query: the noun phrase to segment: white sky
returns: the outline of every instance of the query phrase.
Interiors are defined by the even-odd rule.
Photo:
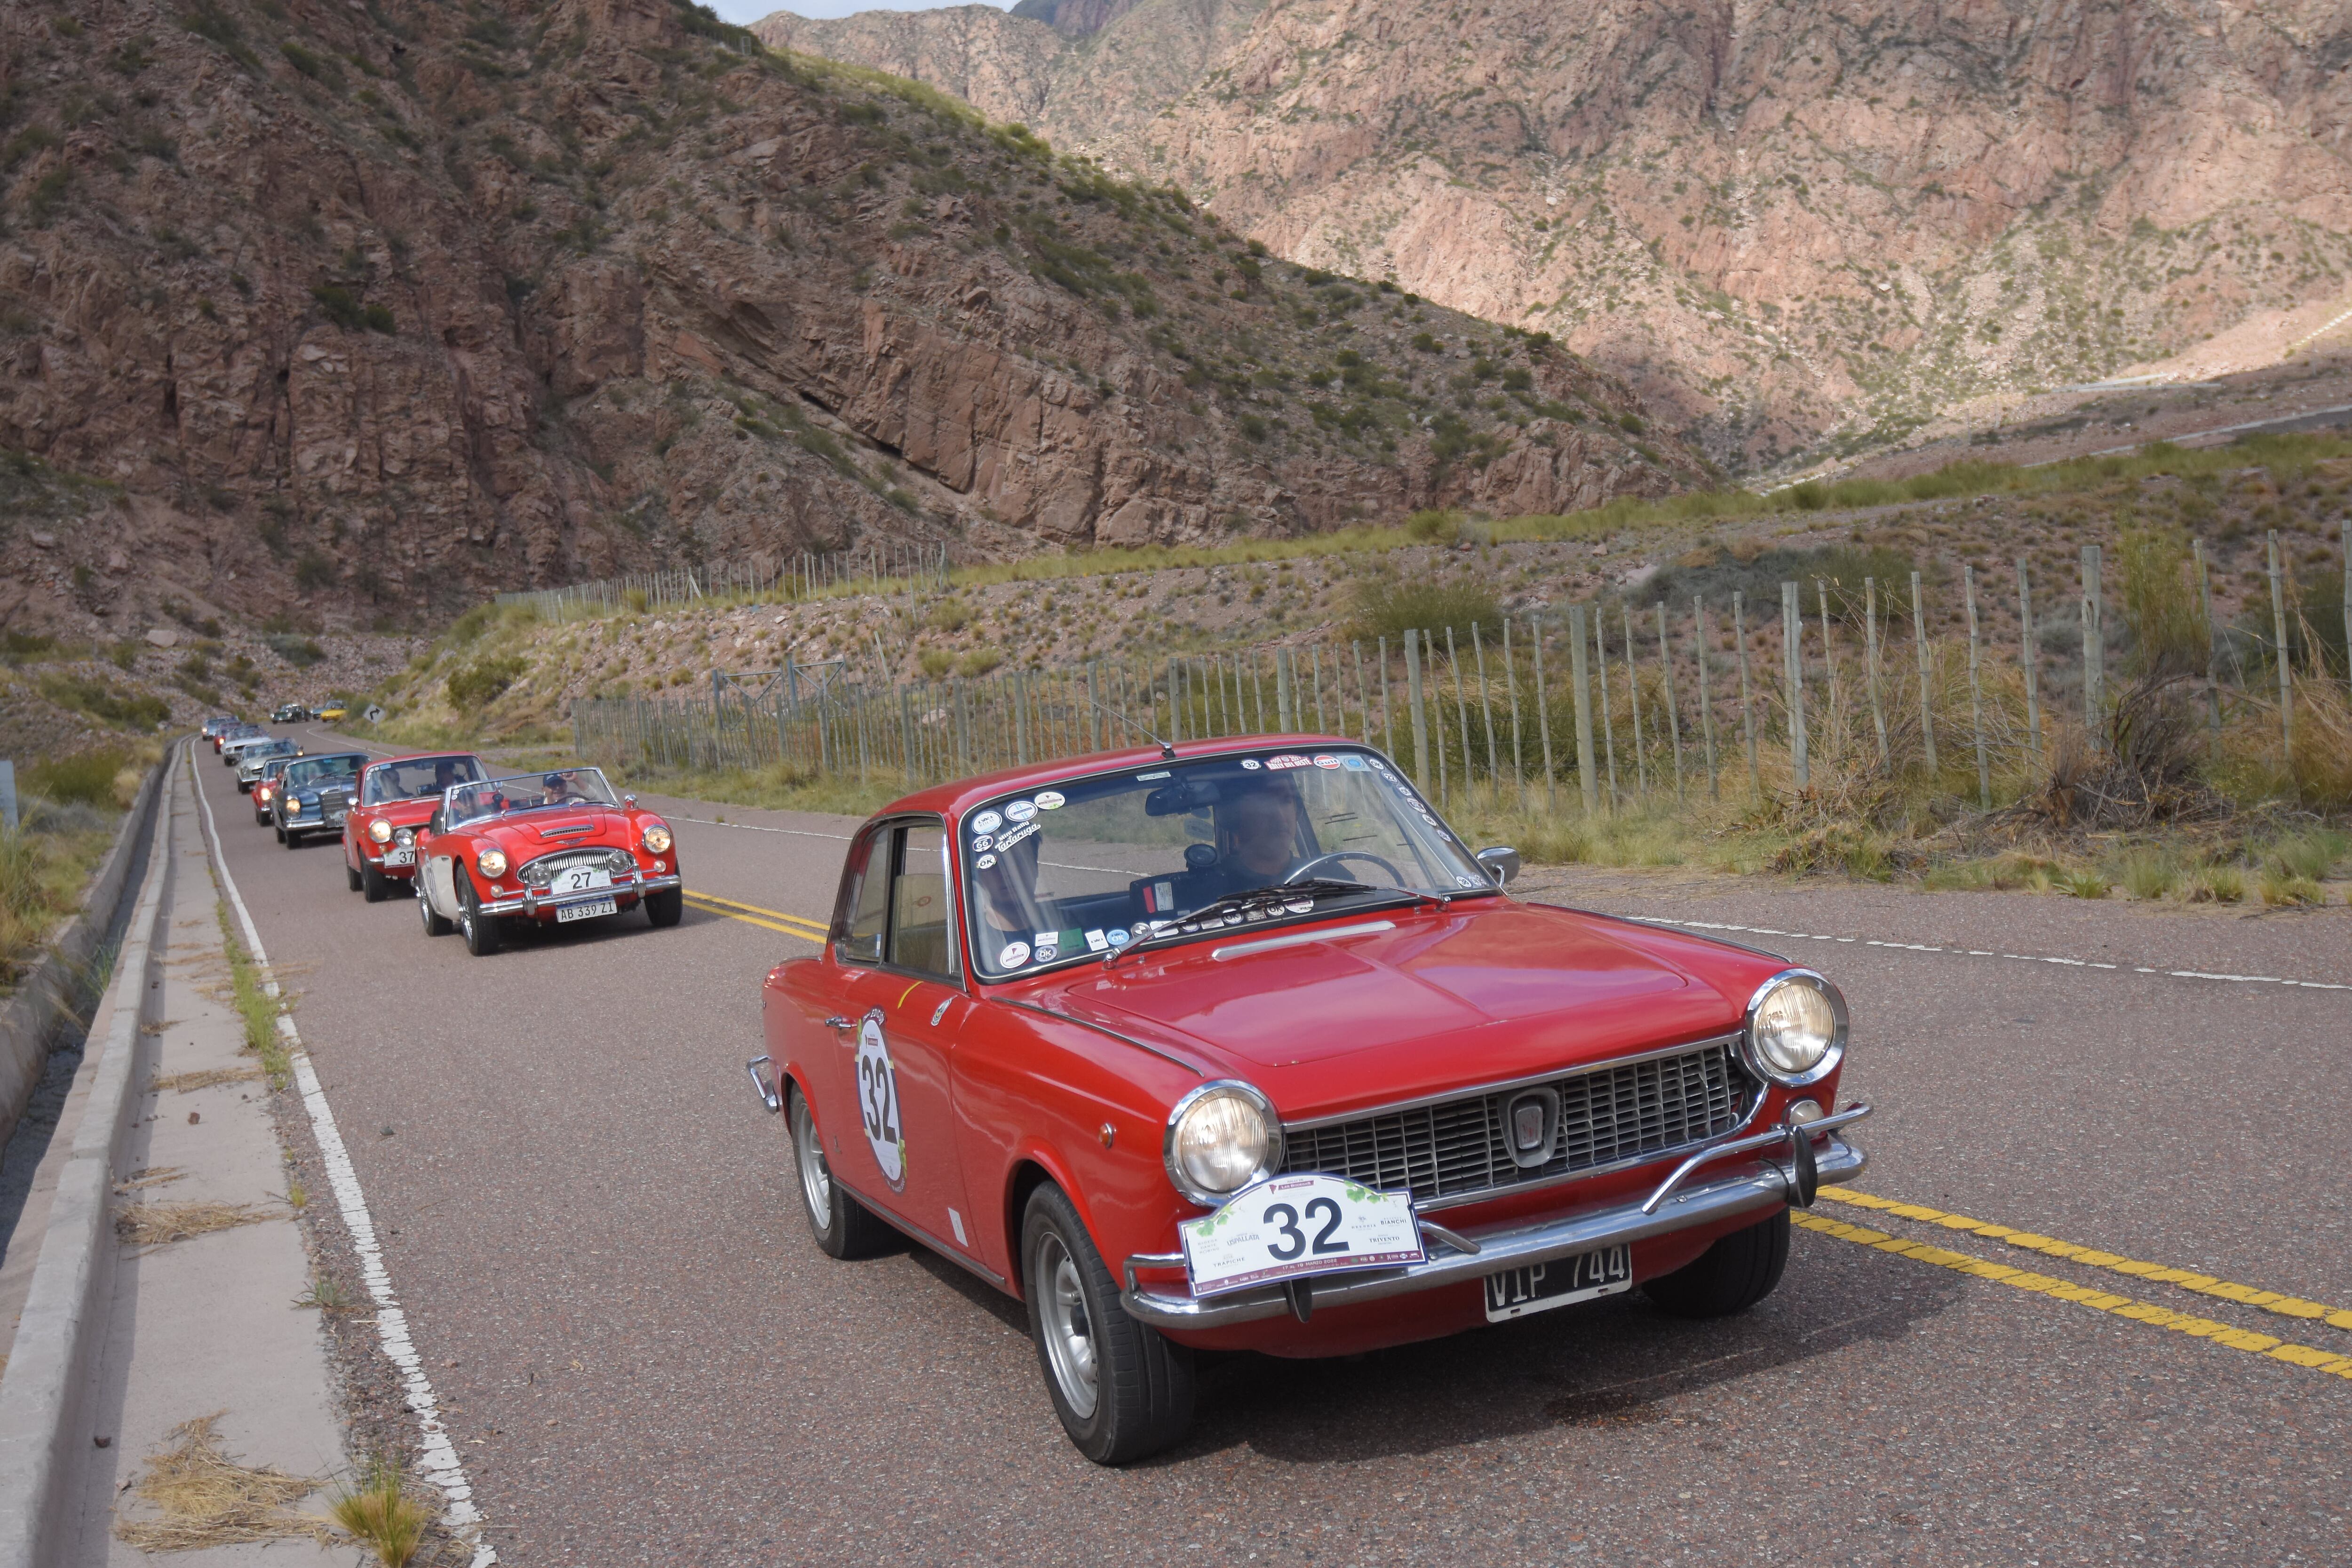
[[[1008,11],[1014,0],[705,0],[725,21],[746,26],[781,9],[805,17],[818,19],[836,18],[868,10],[912,11],[938,8],[950,5],[985,3]]]

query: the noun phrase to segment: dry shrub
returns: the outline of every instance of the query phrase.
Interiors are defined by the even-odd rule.
[[[116,1216],[117,1234],[124,1243],[150,1249],[217,1231],[259,1223],[273,1216],[264,1206],[206,1201],[169,1203],[141,1203],[126,1205]]]
[[[155,1078],[149,1086],[152,1092],[173,1091],[183,1093],[229,1084],[259,1079],[264,1075],[259,1068],[248,1066],[240,1068],[201,1069]]]
[[[118,1194],[173,1183],[182,1179],[185,1173],[182,1167],[145,1167],[134,1173],[123,1181],[114,1184],[113,1190]]]
[[[114,1532],[124,1543],[147,1552],[179,1552],[301,1536],[329,1542],[320,1519],[293,1512],[290,1506],[318,1489],[319,1482],[270,1468],[239,1466],[222,1451],[214,1426],[225,1411],[183,1423],[172,1431],[178,1446],[148,1459],[135,1493],[161,1517],[155,1519],[118,1521]]]
[[[2227,803],[2203,782],[2201,722],[2190,680],[2184,675],[2154,671],[2132,682],[2108,717],[2104,744],[2095,749],[2083,731],[2068,726],[2058,728],[2050,746],[2046,772],[2038,788],[1997,818],[2012,826],[2032,826],[2062,835],[2105,831],[2136,831],[2164,824],[2215,819],[2226,814]]]
[[[426,1507],[413,1493],[398,1463],[379,1458],[355,1484],[338,1492],[329,1505],[334,1520],[368,1549],[385,1568],[402,1568],[415,1554],[430,1516]]]

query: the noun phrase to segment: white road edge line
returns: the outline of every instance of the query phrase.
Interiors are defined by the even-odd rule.
[[[484,1522],[457,1452],[438,1413],[437,1397],[410,1337],[405,1317],[391,1283],[364,1194],[318,1077],[289,1015],[281,1012],[277,1018],[343,1222],[350,1233],[376,1314],[381,1349],[401,1375],[405,1402],[416,1415],[424,1454],[420,1467],[445,1497],[444,1520],[454,1535],[472,1551],[471,1568],[487,1568],[499,1561],[496,1552],[483,1538]],[[188,754],[190,774],[213,846],[213,858],[223,888],[237,915],[253,958],[267,977],[269,964],[257,929],[229,870],[191,749]],[[277,982],[265,978],[265,991],[275,999],[280,993]]]
[[[1735,931],[1808,940],[1854,942],[1880,948],[1933,953],[1948,952],[1957,956],[1980,956],[2112,971],[2123,967],[2116,963],[2063,956],[2033,955],[1959,949],[1918,943],[1832,936],[1738,924],[1674,919],[1669,917],[1629,914],[1622,917],[1634,921],[1696,930]],[[2352,984],[2324,983],[2272,976],[2226,973],[2186,970],[2164,971],[2134,964],[2135,973],[2185,979],[2244,984],[2269,984],[2295,988],[2352,991]]]

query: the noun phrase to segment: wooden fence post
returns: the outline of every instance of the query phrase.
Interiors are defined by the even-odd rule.
[[[1498,752],[1491,710],[1491,690],[1484,660],[1482,630],[1479,623],[1474,620],[1472,627],[1476,670],[1481,690],[1482,717],[1489,763],[1487,780],[1488,796],[1491,803],[1499,773]],[[1469,770],[1465,760],[1465,775]]]
[[[2028,728],[2027,747],[2030,765],[2038,766],[2042,754],[2038,700],[2038,644],[2034,630],[2027,559],[2021,555],[2015,560],[2021,629],[2021,660],[2024,681]]]
[[[2222,709],[2218,679],[2221,637],[2214,623],[2208,566],[2200,537],[2191,542],[2204,627],[2208,639],[2208,655],[2206,664],[2206,683],[2209,714],[2209,751],[2218,754],[2222,723]]]
[[[1801,643],[1802,623],[1800,584],[1791,581],[1781,583],[1783,635],[1784,691],[1788,713],[1793,784],[1796,792],[1804,792],[1810,785],[1809,750],[1804,714]]]
[[[1703,596],[1694,596],[1695,634],[1703,735],[1710,798],[1720,800],[1717,744],[1709,679],[1709,641]]]
[[[1980,810],[1989,811],[1990,803],[1989,763],[1985,735],[1979,671],[1979,616],[1974,590],[1972,564],[1963,563],[1963,573],[1969,641],[1969,671],[1975,749],[1979,787]]]
[[[1938,773],[1937,755],[1934,738],[1930,661],[1925,638],[1923,597],[1920,573],[1912,572],[1909,578],[1915,632],[1915,648],[1919,673],[1922,731],[1925,764],[1931,782]]]
[[[1880,689],[1879,649],[1874,577],[1865,577],[1866,686],[1872,712],[1882,773],[1891,773],[1891,758]]]
[[[2105,751],[2104,700],[2104,642],[2101,547],[2091,543],[2081,548],[2083,646],[2084,681],[2084,722],[2094,751]]]
[[[1390,669],[1386,650],[1386,639],[1384,635],[1377,639],[1377,660],[1381,684],[1381,751],[1391,758],[1396,755],[1391,700]]]
[[[1474,772],[1472,762],[1466,709],[1466,696],[1459,666],[1454,628],[1448,626],[1448,673],[1454,684],[1466,801],[1470,796]],[[1441,751],[1441,793],[1445,788],[1445,772],[1444,756]]]
[[[1417,788],[1426,795],[1429,767],[1427,731],[1423,697],[1421,663],[1418,646],[1420,638],[1415,630],[1408,629],[1403,639],[1409,705],[1412,726],[1414,781]]]
[[[1507,694],[1510,700],[1514,785],[1519,811],[1524,812],[1527,806],[1527,795],[1525,784],[1521,711],[1516,680],[1516,670],[1510,618],[1504,618],[1504,659],[1507,676]]]
[[[1569,607],[1568,621],[1571,641],[1571,676],[1580,802],[1587,819],[1598,815],[1598,797],[1591,700],[1590,652],[1586,607],[1578,604]],[[1538,642],[1538,674],[1541,670],[1539,637]],[[1548,755],[1547,776],[1551,773]]]
[[[1600,693],[1603,746],[1606,761],[1611,811],[1620,810],[1622,804],[1613,740],[1613,721],[1609,696],[1605,639],[1605,608],[1595,605],[1593,618],[1594,645],[1598,655],[1597,685]]]
[[[2282,564],[2275,529],[2268,531],[2267,565],[2271,602],[2273,613],[2275,658],[2278,671],[2283,765],[2292,772],[2293,704],[2291,666],[2284,607]]]
[[[1672,662],[1665,603],[1662,600],[1655,605],[1664,700],[1668,716],[1677,805],[1685,804],[1685,771],[1678,708],[1672,674]]]
[[[1369,688],[1365,676],[1360,639],[1351,639],[1351,655],[1359,693],[1359,707],[1360,718],[1360,738],[1362,743],[1368,746],[1371,744],[1371,709]]]
[[[1623,660],[1629,685],[1629,699],[1637,787],[1645,803],[1649,787],[1646,771],[1646,753],[1642,721],[1642,709],[1638,685],[1638,661],[1634,631],[1631,617],[1630,604],[1621,605],[1623,626]]]
[[[1760,772],[1755,725],[1748,642],[1744,626],[1744,594],[1735,589],[1733,595],[1733,612],[1739,678],[1744,744],[1751,783],[1751,794],[1761,798]]]

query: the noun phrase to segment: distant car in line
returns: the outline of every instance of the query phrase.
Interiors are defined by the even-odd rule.
[[[313,717],[321,722],[336,722],[343,720],[349,715],[345,706],[339,702],[331,702],[327,706],[317,710]]]
[[[272,803],[273,822],[281,843],[290,849],[298,847],[304,838],[323,833],[341,833],[351,800],[355,795],[359,771],[373,758],[356,752],[321,754],[296,759],[287,763]]]
[[[238,722],[226,727],[214,737],[214,744],[225,765],[234,766],[233,748],[243,742],[269,738],[268,732],[260,725]]]
[[[283,769],[295,759],[291,754],[265,759],[260,775],[253,784],[250,795],[257,826],[268,826],[273,824],[274,818],[271,806]]]
[[[434,814],[422,847],[416,883],[422,923],[428,937],[461,930],[471,954],[488,956],[501,946],[503,921],[520,920],[554,927],[643,908],[655,928],[677,926],[683,912],[682,883],[671,829],[658,816],[637,806],[634,796],[616,796],[599,769],[584,766],[451,787]]]
[[[1518,856],[1499,847],[1471,854],[1390,759],[1345,740],[1306,735],[1176,744],[1023,768],[925,790],[879,812],[852,838],[823,952],[776,965],[761,987],[766,1051],[750,1075],[791,1132],[798,1202],[822,1251],[848,1258],[910,1237],[1024,1302],[1048,1397],[1074,1446],[1100,1464],[1130,1462],[1180,1441],[1192,1415],[1194,1351],[1247,1351],[1288,1357],[1352,1356],[1638,1289],[1669,1316],[1706,1320],[1745,1310],[1777,1287],[1790,1249],[1790,1210],[1865,1164],[1839,1133],[1869,1108],[1836,1109],[1848,1011],[1830,980],[1775,956],[1694,934],[1507,897]]]
[[[217,752],[219,739],[223,731],[238,722],[234,715],[215,715],[205,720],[200,729],[200,737],[207,742],[214,743]]]
[[[361,771],[357,807],[346,815],[342,841],[349,886],[371,902],[381,901],[413,880],[417,858],[417,841],[448,790],[455,785],[482,782],[490,772],[479,757],[470,752],[416,753],[371,763]]]
[[[270,717],[273,723],[295,723],[304,721],[309,716],[308,710],[299,703],[288,703],[274,710]]]
[[[259,776],[264,762],[271,758],[299,756],[303,751],[299,742],[289,738],[272,738],[243,745],[238,752],[236,768],[237,787],[242,792],[250,790]]]

